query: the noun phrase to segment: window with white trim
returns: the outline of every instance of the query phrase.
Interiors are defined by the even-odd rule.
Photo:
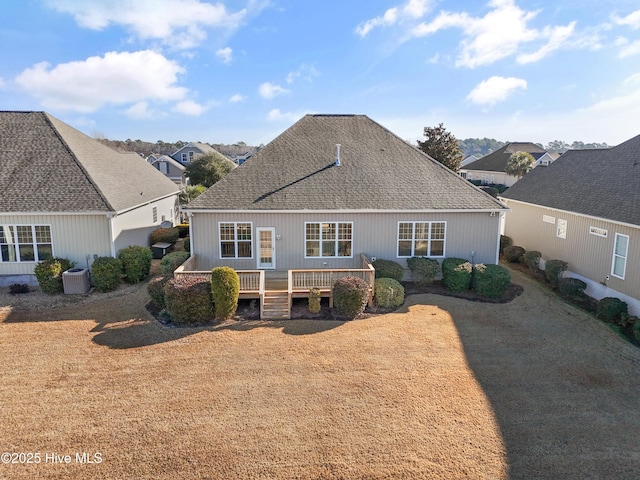
[[[53,258],[53,252],[51,234],[51,227],[47,225],[0,225],[0,262],[36,262],[48,259]]]
[[[557,237],[558,237],[562,239],[566,239],[567,227],[567,220],[563,219],[558,219],[557,222]]]
[[[157,216],[158,218],[157,211],[157,207],[152,207],[152,222],[155,223],[157,222]]]
[[[353,226],[353,222],[305,222],[305,258],[336,257],[352,257]]]
[[[593,235],[605,238],[609,235],[607,229],[605,229],[593,226],[590,226],[589,231],[590,234]]]
[[[433,257],[444,257],[446,229],[446,222],[398,222],[398,245],[397,256],[400,258],[408,258],[416,256]]]
[[[252,222],[220,222],[219,227],[220,251],[220,258],[252,258]]]
[[[184,151],[181,155],[181,159],[182,163],[186,163],[188,160],[187,153],[185,152]]]
[[[612,275],[619,278],[624,279],[627,259],[629,236],[623,234],[615,233],[615,239],[612,266]]]

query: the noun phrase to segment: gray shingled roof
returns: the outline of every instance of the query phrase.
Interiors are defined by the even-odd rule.
[[[122,154],[96,141],[45,112],[14,112],[2,111],[0,117],[0,212],[118,212],[178,192],[177,186],[136,153]]]
[[[640,135],[612,149],[572,150],[566,152],[550,165],[535,168],[505,192],[503,196],[506,198],[582,214],[636,225],[640,225]]]
[[[547,152],[542,148],[530,142],[512,142],[489,154],[465,166],[464,170],[476,170],[500,172],[505,172],[506,165],[513,153],[520,152],[525,152],[530,153],[536,161]]]
[[[255,154],[250,161],[233,171],[188,205],[188,209],[257,210],[394,210],[499,209],[506,208],[499,202],[364,115],[307,115]],[[336,144],[340,144],[341,166],[335,166]]]

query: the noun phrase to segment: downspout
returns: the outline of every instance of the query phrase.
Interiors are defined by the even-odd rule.
[[[110,241],[111,257],[116,258],[115,238],[114,231],[114,224],[113,226],[114,218],[118,215],[114,213],[110,213],[106,215],[109,222],[109,229]]]
[[[189,220],[189,239],[190,245],[190,256],[191,258],[194,254],[194,239],[192,229],[193,224],[192,221],[193,213],[189,211],[187,211],[187,217]]]
[[[501,236],[503,231],[503,227],[505,219],[506,214],[503,212],[499,212],[498,231],[497,242],[496,251],[495,264],[499,263],[500,248],[501,240]]]

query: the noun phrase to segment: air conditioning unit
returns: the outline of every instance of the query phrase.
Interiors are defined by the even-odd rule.
[[[89,269],[73,268],[62,273],[63,285],[64,294],[85,294],[89,292],[91,287],[89,277]]]

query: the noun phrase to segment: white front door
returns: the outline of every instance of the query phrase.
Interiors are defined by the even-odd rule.
[[[275,269],[275,228],[271,227],[258,227],[256,230],[258,239],[259,251],[257,269]]]

